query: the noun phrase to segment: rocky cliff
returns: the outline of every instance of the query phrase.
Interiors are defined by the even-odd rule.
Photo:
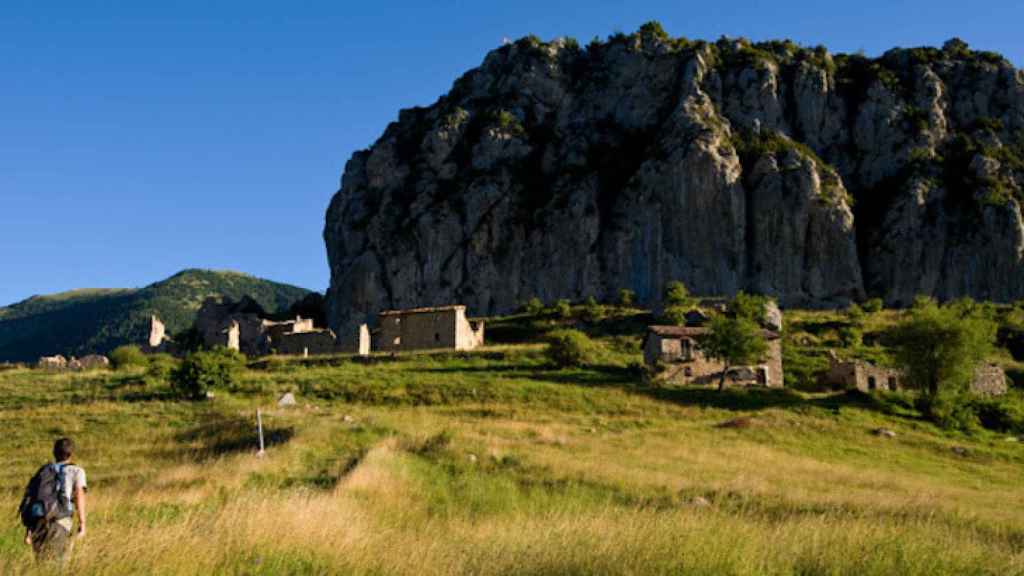
[[[743,290],[775,295],[785,305],[839,305],[874,294],[899,305],[920,294],[1009,300],[1024,296],[1024,229],[1020,210],[1024,171],[1024,75],[996,53],[975,52],[955,39],[941,48],[893,49],[879,58],[833,54],[788,43],[723,39],[713,43],[672,39],[653,22],[631,35],[620,34],[582,48],[569,38],[546,43],[530,37],[490,52],[481,66],[458,78],[451,91],[430,107],[404,110],[371,148],[352,155],[328,211],[324,233],[332,276],[328,299],[330,321],[337,329],[384,308],[464,302],[475,315],[508,311],[527,298],[610,298],[621,287],[634,289],[641,300],[656,304],[666,281],[682,280],[697,294],[727,294]]]

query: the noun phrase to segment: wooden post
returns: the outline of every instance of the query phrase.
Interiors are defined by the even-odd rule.
[[[261,410],[257,408],[258,439],[259,437],[259,451],[257,455],[258,457],[262,457],[265,453],[264,438],[263,431]]]

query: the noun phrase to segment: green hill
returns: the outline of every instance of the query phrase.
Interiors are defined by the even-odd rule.
[[[190,326],[203,300],[210,296],[225,296],[234,299],[249,295],[269,312],[284,310],[311,292],[303,288],[277,283],[236,272],[188,269],[169,278],[140,289],[86,289],[34,297],[0,309],[0,361],[32,361],[43,355],[57,354],[80,355],[96,352],[104,353],[121,344],[138,340],[146,334],[149,316],[154,313],[163,320],[171,335]]]

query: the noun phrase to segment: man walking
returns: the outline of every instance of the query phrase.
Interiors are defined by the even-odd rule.
[[[61,438],[55,442],[53,450],[54,463],[43,466],[30,481],[22,501],[21,514],[26,530],[25,542],[33,547],[37,561],[52,561],[63,565],[67,560],[72,546],[73,515],[78,521],[78,538],[86,534],[86,493],[87,485],[85,470],[71,463],[75,446],[70,438]]]

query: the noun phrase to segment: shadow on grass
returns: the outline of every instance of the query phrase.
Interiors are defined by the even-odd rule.
[[[257,452],[259,448],[258,432],[255,418],[227,417],[220,415],[211,415],[206,422],[177,434],[175,440],[188,446],[187,450],[195,460],[207,460],[229,455],[246,452]],[[273,427],[264,425],[264,444],[266,448],[285,444],[293,438],[295,432],[293,427]]]

